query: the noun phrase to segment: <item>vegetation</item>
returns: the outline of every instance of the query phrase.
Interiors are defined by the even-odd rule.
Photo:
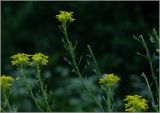
[[[106,45],[101,39],[101,43],[97,42],[97,40],[87,41],[82,45],[83,39],[78,38],[74,40],[74,32],[79,29],[73,30],[72,26],[81,21],[81,19],[77,18],[78,13],[65,11],[60,11],[60,13],[54,17],[59,21],[59,28],[63,37],[62,42],[58,48],[65,47],[61,49],[56,49],[61,52],[58,52],[52,55],[44,55],[42,52],[49,54],[47,49],[42,48],[37,50],[39,52],[34,52],[35,50],[21,52],[19,49],[15,55],[11,55],[11,59],[9,65],[10,71],[4,71],[8,68],[2,67],[2,73],[8,73],[0,77],[1,93],[2,100],[1,107],[1,112],[32,111],[46,112],[61,111],[82,111],[115,112],[127,111],[128,112],[142,112],[146,111],[159,112],[159,78],[158,76],[159,72],[158,68],[159,56],[159,37],[155,29],[149,34],[149,38],[145,39],[142,35],[138,36],[133,35],[133,44],[127,38],[123,41],[118,39],[116,35],[113,39],[112,53],[107,47],[106,55],[101,55],[104,53],[98,51],[109,44],[110,45],[109,41]],[[34,3],[32,2],[26,2],[26,13]],[[129,66],[127,62],[132,59],[126,57],[134,58],[132,65],[137,64],[134,66]],[[64,64],[59,61],[57,61],[63,57],[68,64]],[[3,2],[2,12],[7,13],[5,8],[6,2]],[[6,37],[6,31],[2,30],[2,37]],[[96,32],[99,28],[103,31],[106,28],[98,26]],[[116,50],[114,43],[118,43],[119,47]],[[127,71],[123,71],[123,65],[127,65],[126,67]],[[102,48],[97,50],[96,42],[100,48]],[[86,36],[91,31],[87,30],[86,32]],[[123,60],[121,59],[121,55],[126,58]],[[133,56],[128,54],[134,52]],[[133,45],[138,46],[133,49]],[[89,2],[80,2],[84,4]],[[36,40],[38,44],[41,41]],[[120,43],[125,44],[123,47]],[[54,40],[58,43],[59,40]],[[110,67],[105,67],[106,64]],[[141,52],[137,52],[136,56],[136,50]],[[128,49],[127,47],[132,48],[132,49]],[[72,5],[72,2],[68,3]],[[4,46],[2,43],[2,49]],[[53,47],[57,47],[54,44]],[[62,66],[65,65],[65,68]],[[65,49],[65,51],[61,50]]]

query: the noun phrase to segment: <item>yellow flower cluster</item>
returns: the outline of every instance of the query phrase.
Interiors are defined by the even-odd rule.
[[[119,77],[115,76],[117,75],[111,74],[105,74],[104,77],[100,78],[99,81],[100,84],[108,84],[106,85],[110,87],[114,85],[120,80]]]
[[[56,17],[60,22],[65,23],[69,22],[73,22],[75,19],[74,20],[72,16],[74,16],[72,14],[74,13],[72,12],[62,11],[61,10],[59,15],[56,15]]]
[[[32,59],[34,64],[43,65],[47,65],[48,61],[48,56],[46,56],[41,53],[37,53],[33,55],[31,59]]]
[[[16,55],[14,55],[11,57],[12,61],[11,60],[12,65],[17,65],[30,64],[29,60],[30,60],[29,56],[31,56],[23,53],[19,53]]]
[[[11,60],[12,65],[47,65],[48,61],[48,56],[46,56],[41,53],[37,53],[33,55],[28,55],[23,53],[19,53],[16,55],[14,55],[11,57],[12,61]]]
[[[132,112],[139,112],[146,111],[148,108],[147,102],[149,102],[145,99],[141,97],[143,96],[135,95],[133,96],[129,95],[123,100],[127,102],[125,105],[125,111]]]
[[[10,76],[7,76],[3,75],[1,76],[0,77],[0,85],[3,90],[9,89],[12,85],[12,83],[14,80],[15,79]]]

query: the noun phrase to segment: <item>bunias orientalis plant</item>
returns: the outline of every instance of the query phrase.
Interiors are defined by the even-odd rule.
[[[135,39],[141,44],[145,51],[146,52],[145,55],[140,53],[136,53],[139,55],[140,55],[145,58],[148,63],[150,67],[150,69],[152,80],[154,82],[150,83],[149,82],[147,76],[143,72],[141,76],[144,77],[145,83],[146,83],[146,87],[148,88],[149,95],[149,99],[151,103],[152,107],[155,110],[153,111],[158,111],[159,99],[160,95],[159,88],[159,82],[158,84],[159,79],[158,77],[159,71],[158,67],[156,68],[154,64],[155,62],[159,63],[159,37],[155,29],[154,28],[152,34],[150,34],[150,41],[154,46],[154,51],[153,56],[151,53],[149,49],[145,40],[141,34],[139,37],[134,36]],[[151,84],[153,84],[152,86],[156,87],[153,89],[151,86]],[[158,53],[158,55],[155,54]],[[157,70],[157,75],[156,73]],[[155,89],[155,91],[153,90]]]
[[[56,15],[56,17],[61,24],[59,27],[64,36],[64,38],[62,40],[64,44],[65,49],[67,50],[71,59],[72,60],[65,59],[69,64],[70,65],[72,66],[73,70],[73,72],[79,76],[83,87],[87,93],[95,102],[100,109],[100,110],[104,112],[105,111],[102,105],[101,101],[98,100],[97,95],[94,89],[92,89],[85,84],[84,80],[85,78],[83,77],[87,75],[84,74],[85,69],[86,71],[86,66],[85,64],[84,69],[80,70],[79,66],[81,62],[82,58],[82,55],[77,62],[76,58],[77,60],[75,53],[77,42],[74,44],[69,40],[68,34],[67,32],[69,24],[75,20],[73,17],[73,12],[62,11],[61,10],[59,15]],[[88,44],[89,55],[93,63],[93,65],[94,69],[93,69],[97,77],[97,81],[101,76],[102,75],[101,73],[98,66],[94,55],[90,46]],[[110,105],[110,103],[111,95],[110,91],[111,91],[109,87],[109,90],[107,90],[108,101]],[[105,103],[109,106],[107,112],[108,111],[112,111],[110,106],[107,102]],[[105,97],[104,99],[103,97],[104,101],[106,101]],[[117,81],[118,83],[118,80]]]
[[[14,81],[15,83],[16,78],[15,80],[14,78],[10,76],[3,75],[1,76],[0,77],[1,94],[1,101],[2,99],[1,108],[2,106],[1,110],[3,113],[3,111],[7,112],[5,111],[10,112],[15,111],[15,108],[14,107],[10,105],[9,98],[11,94],[11,86],[12,88]]]
[[[121,79],[119,77],[113,74],[105,74],[104,76],[99,79],[99,83],[101,84],[101,89],[104,90],[107,96],[107,101],[104,97],[106,103],[108,107],[108,111],[110,112],[114,111],[111,109],[114,109],[115,106],[113,106],[115,103],[113,98],[112,93],[113,86],[117,84],[117,82]],[[111,107],[112,106],[114,107]]]
[[[12,65],[16,65],[18,70],[22,75],[25,82],[26,90],[27,90],[27,94],[34,100],[35,104],[38,109],[38,110],[42,111],[46,111],[49,112],[53,111],[53,109],[52,105],[49,104],[49,99],[48,101],[49,94],[47,93],[46,86],[45,86],[43,81],[41,77],[41,67],[47,65],[48,61],[48,56],[46,56],[41,53],[37,53],[33,55],[29,55],[24,53],[19,53],[16,55],[14,55],[11,57],[12,61],[11,60]],[[28,80],[29,76],[26,71],[25,69],[28,65],[29,66],[33,68],[34,72],[36,77],[35,82],[39,88],[40,90],[34,94],[32,90],[34,88],[29,84]],[[37,98],[38,96],[42,96],[42,101],[39,101]]]
[[[79,67],[78,67],[81,61],[81,57],[80,60],[78,62],[76,61],[75,54],[76,44],[78,43],[76,43],[73,45],[71,41],[70,41],[68,36],[67,29],[70,23],[74,21],[76,19],[73,19],[73,12],[60,11],[60,14],[55,16],[57,17],[55,18],[59,19],[57,20],[61,22],[61,25],[59,27],[62,32],[64,36],[64,38],[62,40],[64,44],[65,49],[68,51],[71,58],[71,60],[70,62],[67,58],[68,63],[72,66],[73,70],[80,78],[82,84],[88,95],[92,97],[96,103],[100,108],[103,112],[104,110],[101,104],[96,97],[96,95],[94,95],[94,94],[91,90],[91,89],[87,87],[84,81],[82,72],[80,71]]]

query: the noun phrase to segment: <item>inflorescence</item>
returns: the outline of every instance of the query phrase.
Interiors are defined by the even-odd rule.
[[[37,53],[33,55],[30,55],[22,53],[19,53],[16,55],[11,56],[12,62],[11,60],[12,65],[32,65],[30,66],[39,65],[37,66],[43,65],[47,65],[48,61],[48,56],[45,55],[41,53]]]
[[[120,80],[119,77],[113,74],[106,74],[101,78],[99,79],[99,83],[103,85],[108,84],[106,85],[110,87],[114,85]]]
[[[62,23],[73,22],[75,19],[71,16],[73,16],[73,12],[62,11],[61,10],[59,15],[56,15],[56,18]]]
[[[148,108],[148,106],[147,103],[149,101],[143,98],[142,97],[142,96],[137,95],[131,96],[133,95],[129,95],[123,100],[127,102],[125,105],[125,111],[132,112],[139,112],[146,111]]]

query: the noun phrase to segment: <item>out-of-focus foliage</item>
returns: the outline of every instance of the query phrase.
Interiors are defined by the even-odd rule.
[[[159,8],[158,1],[150,2],[77,2],[54,2],[56,1],[48,2],[40,2],[36,1],[32,2],[15,2],[3,1],[1,4],[2,8],[1,11],[1,39],[2,57],[1,55],[2,66],[1,68],[2,74],[11,74],[16,77],[20,76],[10,62],[10,56],[19,53],[26,53],[31,54],[41,52],[49,56],[49,61],[43,72],[43,76],[47,85],[48,89],[53,90],[55,102],[55,111],[100,111],[93,103],[93,102],[84,92],[82,88],[78,77],[74,74],[69,66],[64,60],[64,56],[68,56],[61,41],[62,36],[57,25],[61,24],[56,20],[55,15],[59,14],[59,10],[73,11],[75,20],[69,28],[69,35],[72,41],[78,41],[77,50],[77,55],[84,55],[88,52],[85,45],[90,44],[96,57],[102,73],[115,73],[120,75],[121,80],[119,89],[115,89],[115,94],[116,102],[118,105],[118,110],[123,111],[122,101],[125,95],[137,93],[144,96],[147,96],[147,91],[140,79],[137,75],[144,71],[146,75],[150,75],[149,66],[143,58],[139,57],[136,53],[138,51],[144,52],[140,45],[133,38],[133,34],[137,35],[144,34],[144,37],[148,37],[147,33],[152,31],[152,27],[158,31]],[[13,91],[14,97],[10,99],[13,105],[16,101],[18,111],[36,111],[35,106],[31,99],[24,94],[23,80],[17,82],[19,84]],[[98,91],[95,81],[94,75],[91,74],[86,80],[86,84]],[[31,84],[33,83],[32,78],[33,74],[31,70],[26,70],[31,73],[29,80]],[[154,52],[152,45],[148,42],[151,53]],[[102,98],[100,94],[98,98]]]

